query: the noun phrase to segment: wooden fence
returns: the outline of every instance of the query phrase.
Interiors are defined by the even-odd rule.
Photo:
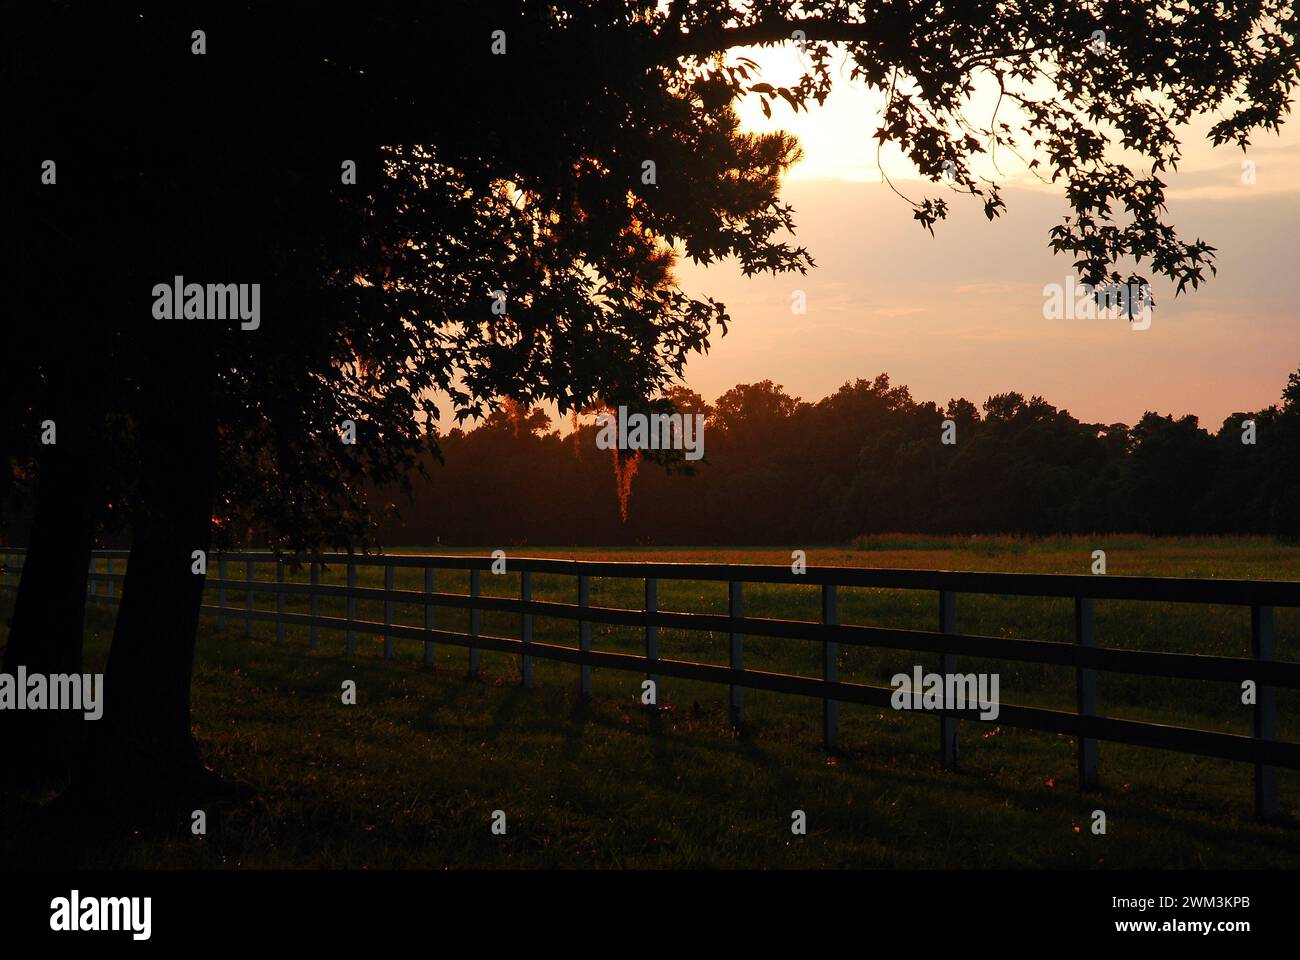
[[[1254,766],[1255,810],[1265,819],[1278,814],[1276,768],[1300,769],[1300,744],[1276,739],[1276,688],[1300,690],[1300,663],[1274,659],[1274,607],[1300,607],[1300,582],[960,572],[813,566],[798,574],[786,566],[682,563],[602,562],[520,558],[506,560],[507,572],[520,574],[519,598],[481,596],[481,575],[493,565],[492,557],[326,554],[310,564],[310,583],[286,582],[286,563],[267,553],[240,552],[215,555],[216,577],[207,576],[218,602],[201,608],[221,621],[241,619],[250,637],[256,620],[276,623],[276,641],[283,644],[286,625],[307,626],[315,649],[321,628],[343,631],[348,655],[354,653],[358,634],[382,636],[386,658],[392,656],[395,638],[423,642],[426,663],[432,664],[436,643],[468,647],[471,675],[478,675],[482,649],[518,655],[524,686],[532,686],[534,657],[577,665],[581,695],[590,697],[592,667],[640,673],[653,680],[666,676],[727,685],[732,722],[741,724],[747,687],[822,699],[824,746],[836,749],[839,702],[889,707],[893,688],[839,681],[837,667],[840,645],[880,647],[939,654],[941,673],[955,673],[959,655],[1071,667],[1076,671],[1077,710],[1070,712],[1001,703],[996,723],[1077,737],[1079,788],[1098,788],[1098,741],[1110,741],[1249,763]],[[1096,599],[1250,606],[1252,658],[1114,649],[1097,645],[1093,609]],[[1097,672],[1256,684],[1252,737],[1104,716],[1097,711]],[[961,634],[955,630],[956,598],[961,594],[1071,598],[1074,602],[1075,644]],[[936,631],[839,624],[837,602],[839,587],[930,591],[936,595]],[[822,677],[765,672],[744,667],[745,636],[812,641],[823,645]],[[752,583],[820,586],[821,622],[745,616],[744,587]],[[659,580],[727,582],[728,615],[663,611],[657,602]],[[661,658],[659,651],[660,628],[727,633],[730,660],[726,666]],[[589,603],[592,577],[643,580],[644,609],[598,607]],[[592,650],[592,623],[644,628],[645,655]],[[93,561],[88,594],[93,601],[116,603],[125,576],[114,572],[114,561],[126,561],[128,551],[95,551],[96,561],[106,561],[106,574]],[[957,719],[978,720],[973,710],[936,709],[940,754],[946,767],[957,766]],[[532,574],[575,577],[576,604],[532,599]],[[577,647],[533,641],[534,617],[576,621]],[[484,610],[518,614],[519,637],[484,635],[479,627]],[[15,590],[23,550],[0,548],[0,588]],[[437,570],[469,571],[469,594],[437,592]],[[437,607],[469,609],[468,632],[434,627]],[[394,590],[395,569],[414,568],[424,571],[423,590]],[[394,623],[394,607],[398,604],[424,606],[423,626]],[[358,587],[358,567],[383,567],[385,588]],[[347,586],[321,584],[321,564],[347,566]],[[384,622],[358,619],[358,600],[383,602]],[[345,598],[346,617],[320,615],[320,597]],[[307,594],[310,613],[287,613],[285,597]],[[276,596],[274,611],[253,606],[257,592]],[[230,588],[246,593],[241,610],[226,603]],[[275,581],[255,579],[258,565],[275,567]],[[243,578],[228,577],[233,564]]]

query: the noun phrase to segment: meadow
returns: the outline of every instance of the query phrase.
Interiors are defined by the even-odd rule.
[[[577,697],[577,667],[537,659],[533,690],[521,689],[518,657],[484,651],[480,680],[467,680],[467,650],[438,643],[433,671],[423,666],[424,644],[399,638],[389,661],[381,638],[361,633],[349,658],[342,631],[321,630],[318,649],[309,650],[306,627],[288,626],[284,645],[275,644],[275,625],[258,622],[247,639],[242,622],[204,617],[193,685],[195,733],[214,768],[258,788],[253,802],[209,811],[209,835],[195,839],[184,826],[66,851],[80,865],[143,867],[947,867],[1160,868],[1300,866],[1300,775],[1282,770],[1278,790],[1287,820],[1269,825],[1253,822],[1250,766],[1102,742],[1100,794],[1078,793],[1073,738],[974,722],[960,722],[961,769],[945,772],[937,760],[937,718],[845,704],[840,709],[840,750],[828,757],[821,745],[820,701],[747,689],[743,731],[730,728],[725,687],[663,677],[657,713],[640,706],[640,674],[595,669],[590,703]],[[1265,539],[1099,537],[1040,540],[882,536],[839,547],[806,548],[808,564],[1087,574],[1093,549],[1106,550],[1109,575],[1300,579],[1300,547]],[[1123,648],[1250,656],[1249,610],[1205,605],[1097,601],[1097,642]],[[1100,675],[1101,713],[1248,735],[1251,719],[1235,683]],[[1072,640],[1072,604],[1067,600],[961,595],[956,609],[959,632],[1062,641]],[[840,622],[934,630],[938,599],[930,592],[840,588]],[[1072,710],[1075,695],[1072,669],[961,658],[961,669],[1000,672],[1002,702]],[[790,564],[790,548],[572,549],[508,549],[509,556]],[[841,648],[840,679],[881,685],[918,662],[933,670],[938,658],[895,650]],[[810,642],[747,637],[746,667],[817,676],[821,650]],[[817,620],[818,588],[748,585],[747,615]],[[726,613],[726,585],[660,581],[660,610]],[[726,664],[726,636],[661,629],[661,657]],[[595,579],[592,605],[640,608],[640,580]],[[88,615],[88,670],[103,663],[112,626],[110,609],[93,604]],[[592,643],[597,650],[642,652],[641,630],[593,624]],[[1300,660],[1300,610],[1277,610],[1277,658]],[[574,578],[533,575],[535,599],[574,601]],[[535,641],[576,645],[576,623],[538,617]],[[1279,694],[1279,737],[1300,740],[1296,695]],[[518,616],[484,612],[482,633],[517,637]],[[519,575],[481,576],[485,596],[518,596]],[[439,570],[437,590],[467,593],[468,574]],[[0,812],[20,828],[39,814],[10,798]],[[439,608],[436,626],[464,631],[468,612]],[[395,623],[423,625],[423,606],[397,605]],[[397,589],[422,589],[422,570],[397,571]],[[15,831],[5,829],[0,857],[22,856]],[[382,603],[360,602],[358,617],[382,621]],[[382,569],[360,567],[362,586],[382,586]],[[322,598],[321,614],[344,616],[344,601]],[[794,810],[807,814],[807,835],[790,833]],[[356,681],[357,705],[341,703],[345,680]],[[1106,813],[1106,835],[1090,831],[1096,809]],[[498,809],[507,817],[504,837],[489,830]],[[321,582],[344,584],[345,569],[332,567]],[[307,597],[290,596],[288,611],[307,612]],[[244,594],[232,589],[226,603],[242,610]],[[273,596],[260,594],[256,605],[273,609]]]

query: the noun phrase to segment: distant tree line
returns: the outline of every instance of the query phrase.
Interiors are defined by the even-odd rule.
[[[425,461],[413,483],[413,498],[389,492],[390,514],[380,527],[380,540],[389,545],[582,544],[605,545],[835,542],[877,532],[1056,534],[1121,531],[1155,534],[1252,533],[1300,537],[1300,378],[1291,373],[1278,406],[1230,415],[1214,433],[1201,427],[1196,417],[1145,413],[1135,425],[1086,423],[1042,399],[1013,392],[992,396],[979,409],[971,401],[919,402],[886,375],[850,383],[815,404],[791,396],[771,381],[735,386],[710,406],[690,390],[677,389],[670,398],[679,411],[706,413],[704,460],[692,466],[679,457],[656,462],[597,449],[595,418],[589,413],[563,436],[543,410],[506,403],[471,430],[454,429],[439,439],[445,462]],[[941,443],[945,420],[951,420],[956,443]]]

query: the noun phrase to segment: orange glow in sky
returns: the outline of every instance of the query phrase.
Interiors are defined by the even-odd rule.
[[[991,394],[1011,390],[1040,395],[1084,420],[1134,423],[1145,410],[1198,416],[1213,429],[1229,414],[1276,403],[1288,374],[1300,367],[1300,320],[1295,283],[1300,237],[1300,133],[1294,120],[1279,136],[1258,135],[1248,155],[1230,147],[1211,148],[1205,136],[1210,120],[1185,130],[1181,168],[1167,175],[1170,219],[1185,239],[1203,238],[1217,248],[1218,276],[1175,300],[1171,284],[1154,283],[1157,306],[1150,329],[1135,332],[1122,320],[1044,320],[1043,287],[1072,277],[1071,260],[1048,250],[1048,231],[1067,211],[1061,187],[1042,184],[1017,158],[1002,154],[974,170],[1001,183],[1008,210],[991,224],[975,199],[949,193],[950,214],[932,237],[912,220],[911,209],[882,182],[881,169],[910,198],[943,196],[944,187],[922,180],[904,156],[886,149],[877,167],[874,134],[881,98],[843,78],[826,105],[797,115],[779,99],[769,121],[753,101],[740,110],[748,129],[784,129],[800,137],[806,157],[788,176],[783,196],[796,207],[797,238],[819,264],[809,275],[743,278],[731,262],[704,268],[683,261],[679,273],[684,289],[725,300],[735,324],[728,335],[687,366],[686,382],[710,401],[736,383],[772,379],[806,400],[818,400],[847,380],[887,372],[920,399],[941,402],[959,395],[980,403]],[[778,85],[795,80],[799,66],[797,50],[743,50],[764,67],[764,79]],[[973,122],[986,123],[996,100],[978,92],[969,114]],[[791,313],[796,290],[806,296],[806,314]],[[1243,159],[1254,161],[1255,182],[1243,183]]]

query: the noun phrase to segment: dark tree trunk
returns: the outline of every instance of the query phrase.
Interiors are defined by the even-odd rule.
[[[133,518],[133,538],[105,682],[105,712],[90,755],[79,771],[77,786],[134,802],[142,800],[166,804],[179,792],[190,796],[195,782],[205,777],[190,727],[190,680],[205,576],[193,574],[194,550],[209,550],[216,463],[216,426],[208,409],[175,396],[145,411],[141,420],[142,461],[138,508]]]
[[[84,412],[56,411],[56,443],[41,450],[36,507],[3,659],[3,671],[13,675],[21,665],[30,674],[81,673],[82,647],[88,572],[99,503],[98,473],[91,454],[90,425],[83,420]],[[73,711],[0,711],[0,773],[9,784],[32,784],[67,776],[84,723],[83,714]]]

